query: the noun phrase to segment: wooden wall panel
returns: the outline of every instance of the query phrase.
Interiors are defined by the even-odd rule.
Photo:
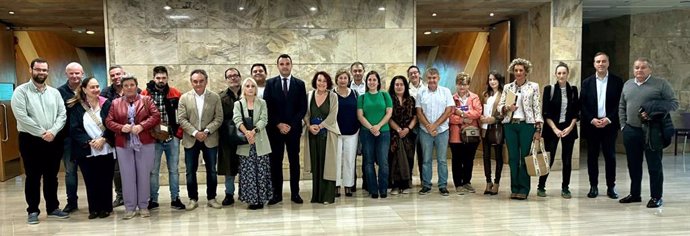
[[[6,25],[0,24],[0,42],[0,82],[7,82],[16,83],[16,74],[14,52],[14,38],[13,34],[11,30],[6,30]]]

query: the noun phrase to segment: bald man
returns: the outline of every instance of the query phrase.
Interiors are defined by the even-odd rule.
[[[57,138],[64,140],[64,145],[63,160],[65,168],[65,177],[67,200],[67,204],[63,210],[65,213],[70,213],[78,209],[77,192],[78,181],[77,172],[77,165],[71,157],[71,153],[70,148],[71,142],[69,138],[69,125],[65,125],[63,129],[58,133]],[[67,79],[66,83],[58,88],[66,107],[66,102],[75,96],[76,89],[79,87],[84,75],[83,66],[76,62],[70,62],[65,69],[65,75]],[[69,120],[69,112],[67,112],[67,120]]]

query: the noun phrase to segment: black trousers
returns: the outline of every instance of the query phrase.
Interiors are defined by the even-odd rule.
[[[39,212],[41,181],[43,178],[43,193],[46,203],[46,212],[49,213],[59,208],[59,202],[57,196],[58,179],[57,176],[62,158],[63,146],[63,141],[55,139],[53,142],[46,142],[41,137],[37,137],[25,132],[20,132],[18,136],[20,154],[21,154],[25,170],[26,178],[25,191],[25,198],[28,205],[27,213]]]
[[[561,189],[568,189],[570,181],[572,169],[572,156],[575,139],[574,137],[576,134],[574,130],[567,136],[562,138],[558,138],[554,135],[550,135],[544,138],[545,146],[546,151],[550,152],[550,167],[552,167],[555,159],[556,151],[559,141],[561,141],[562,149],[561,156],[562,162],[562,176],[563,174]],[[539,178],[538,188],[544,188],[549,174],[540,177]],[[570,125],[570,122],[566,122],[564,123],[556,124],[557,127],[562,130],[566,128]],[[545,132],[554,132],[550,129],[546,129]]]
[[[452,155],[452,171],[453,179],[455,187],[459,187],[470,183],[472,177],[473,165],[474,158],[478,147],[479,143],[449,143]]]
[[[606,184],[609,189],[615,187],[616,173],[616,169],[615,148],[618,131],[617,129],[611,129],[607,127],[603,129],[592,129],[590,130],[586,139],[588,151],[587,152],[587,158],[588,173],[590,186],[596,187],[598,184],[599,170],[599,166],[598,162],[599,158],[599,153],[602,152],[604,157],[605,165]]]
[[[109,212],[113,212],[112,203],[113,197],[112,192],[113,184],[114,162],[113,155],[111,152],[110,154],[85,158],[80,158],[77,162],[83,175],[86,188],[88,204],[90,213]]]
[[[492,176],[491,171],[491,150],[493,146],[495,158],[496,163],[495,172],[495,177],[493,183],[499,184],[504,163],[503,162],[503,144],[496,145],[488,144],[488,139],[484,138],[482,139],[483,147],[483,155],[484,171],[487,183],[492,183],[491,176]]]
[[[282,168],[284,156],[284,151],[287,150],[289,164],[291,196],[299,195],[300,165],[299,161],[300,135],[301,130],[294,126],[289,133],[285,135],[281,134],[277,128],[270,128],[267,130],[272,151],[270,155],[271,176],[273,187],[273,197],[278,200],[282,200],[283,181],[284,181]]]
[[[624,143],[627,155],[628,169],[631,181],[630,191],[630,195],[635,196],[641,196],[642,167],[643,157],[646,157],[647,161],[648,170],[650,177],[650,189],[652,198],[661,198],[663,194],[663,172],[662,161],[663,151],[662,149],[654,150],[649,149],[645,143],[645,137],[643,129],[638,127],[634,127],[626,124],[625,128],[623,130]]]

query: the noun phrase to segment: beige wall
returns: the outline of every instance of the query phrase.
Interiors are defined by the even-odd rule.
[[[198,68],[208,70],[210,78],[210,90],[217,91],[224,89],[223,72],[230,67],[238,67],[243,77],[249,77],[249,66],[254,63],[266,63],[270,77],[277,75],[276,58],[284,52],[292,56],[294,65],[293,75],[308,82],[316,71],[323,70],[333,75],[339,68],[348,68],[353,61],[362,61],[366,66],[366,70],[378,70],[386,80],[397,74],[406,74],[406,68],[414,62],[414,1],[402,0],[368,1],[363,0],[349,1],[279,1],[257,0],[241,1],[245,10],[239,11],[239,1],[212,0],[196,1],[186,10],[184,4],[169,3],[174,8],[169,11],[163,10],[166,0],[134,0],[128,1],[106,0],[107,12],[107,39],[109,64],[121,64],[126,71],[149,80],[153,66],[163,65],[168,67],[172,84],[184,91],[190,90],[189,72]],[[170,20],[169,15],[185,15],[191,18],[182,20]],[[311,6],[317,7],[318,11],[309,11]],[[378,10],[382,5],[386,11]]]
[[[542,86],[549,82],[550,74],[550,52],[551,44],[550,40],[551,28],[551,3],[547,3],[531,9],[528,12],[513,19],[513,24],[511,24],[513,34],[513,58],[524,58],[529,60],[533,65],[532,71],[528,76],[528,80],[539,83]],[[502,73],[508,73],[505,68]]]

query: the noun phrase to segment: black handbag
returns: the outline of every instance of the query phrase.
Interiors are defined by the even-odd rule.
[[[240,101],[239,106],[240,104],[240,110],[243,122],[243,126],[244,125],[246,130],[250,130],[254,129],[253,120],[251,117],[245,117],[243,107]],[[248,144],[246,137],[242,131],[241,132],[238,125],[235,129],[235,133],[238,138],[238,141],[237,145],[241,145]]]
[[[503,129],[502,125],[498,124],[489,124],[487,129],[486,132],[485,137],[487,140],[489,144],[496,144],[498,145],[503,144]]]

